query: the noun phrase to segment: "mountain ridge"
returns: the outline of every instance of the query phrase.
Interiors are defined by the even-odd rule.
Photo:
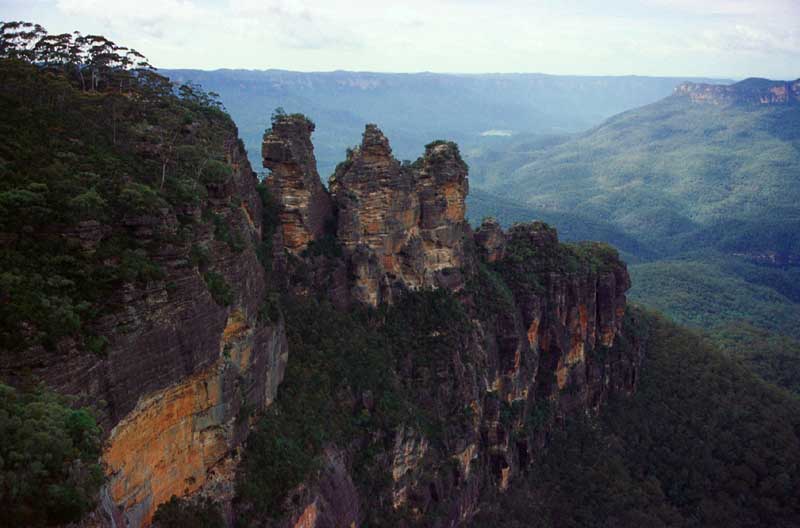
[[[778,81],[762,78],[748,78],[736,83],[725,86],[704,83],[684,82],[675,88],[674,95],[688,97],[693,103],[704,103],[720,105],[727,104],[758,105],[795,105],[800,103],[800,79],[789,81]]]
[[[262,131],[269,126],[269,112],[277,107],[314,116],[317,127],[315,134],[319,172],[327,179],[350,146],[358,143],[363,123],[376,122],[392,138],[396,155],[401,159],[412,159],[427,142],[437,138],[448,138],[458,143],[466,153],[472,144],[484,144],[480,134],[491,129],[510,130],[515,133],[536,132],[575,132],[585,129],[614,114],[668,96],[681,80],[696,79],[714,83],[715,79],[685,78],[563,76],[543,74],[438,74],[434,73],[398,74],[342,71],[311,73],[282,70],[166,70],[160,70],[176,82],[194,81],[219,94],[239,127],[253,166],[257,166]]]

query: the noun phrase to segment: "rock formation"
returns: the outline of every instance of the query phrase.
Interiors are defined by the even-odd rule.
[[[561,245],[554,229],[537,222],[505,230],[490,220],[474,232],[466,221],[467,167],[453,142],[435,141],[413,164],[401,164],[392,155],[388,140],[375,125],[367,125],[361,145],[351,151],[330,180],[330,193],[319,181],[310,138],[314,125],[304,117],[280,115],[265,136],[262,153],[279,222],[274,238],[266,228],[256,179],[233,129],[225,149],[230,175],[207,183],[201,199],[146,215],[125,217],[117,226],[88,221],[62,234],[87,252],[120,229],[131,234],[143,254],[163,270],[162,275],[145,283],[124,283],[109,304],[121,307],[98,319],[96,332],[109,342],[102,358],[67,339],[59,344],[59,368],[53,368],[53,353],[37,347],[23,356],[2,356],[2,376],[21,385],[30,374],[84,402],[104,402],[99,410],[106,437],[103,459],[109,473],[100,509],[89,522],[100,526],[148,526],[157,507],[172,496],[209,496],[223,505],[228,523],[253,509],[232,500],[238,455],[255,417],[275,400],[290,355],[281,311],[270,309],[268,290],[282,289],[287,303],[300,298],[328,299],[340,310],[359,310],[379,326],[392,308],[410,315],[436,294],[457,307],[458,318],[449,321],[447,309],[421,337],[423,345],[404,345],[385,366],[397,388],[429,422],[414,419],[323,447],[314,470],[288,492],[284,508],[253,521],[259,526],[319,528],[362,525],[376,512],[384,512],[401,525],[462,526],[474,516],[485,496],[506,491],[545,448],[551,431],[568,417],[597,412],[611,394],[630,394],[635,388],[641,358],[636,339],[622,332],[628,273],[614,250],[604,245]],[[347,386],[340,397],[348,416],[379,411],[384,404],[368,393],[350,394]],[[354,472],[353,458],[363,451],[374,452],[376,486],[365,491],[364,475]],[[403,328],[416,333],[413,322]]]
[[[279,214],[283,246],[293,254],[297,254],[304,250],[311,241],[321,238],[331,215],[330,199],[320,180],[310,138],[315,125],[302,115],[279,115],[273,121],[272,128],[265,133],[262,148],[263,165],[271,170],[272,176],[268,181],[270,191],[280,205]]]
[[[750,78],[731,85],[719,85],[685,82],[675,88],[674,95],[682,97],[686,97],[694,103],[702,103],[720,105],[738,104],[743,105],[795,105],[800,104],[800,79],[793,81],[771,81],[766,79]]]
[[[331,527],[362,523],[370,510],[389,507],[427,526],[459,526],[469,521],[478,509],[482,496],[507,489],[545,447],[550,431],[567,417],[597,412],[610,395],[634,392],[641,358],[635,336],[623,336],[622,329],[629,278],[625,267],[613,249],[602,244],[566,245],[559,243],[555,230],[541,223],[517,225],[505,233],[496,221],[487,220],[474,233],[464,219],[468,171],[454,143],[432,142],[418,161],[405,166],[393,158],[388,141],[375,125],[367,125],[361,145],[351,150],[330,180],[330,196],[337,223],[335,243],[342,249],[323,258],[307,256],[294,263],[303,269],[349,269],[347,275],[327,283],[314,278],[296,291],[335,299],[343,291],[350,291],[350,302],[375,306],[401,303],[406,292],[443,288],[456,296],[468,315],[456,344],[432,364],[422,358],[428,351],[408,349],[397,366],[400,383],[409,383],[417,403],[443,419],[444,441],[408,424],[400,427],[385,442],[381,468],[390,478],[388,491],[373,490],[368,497],[358,491],[346,462],[348,455],[326,455],[325,469],[290,493],[293,502],[285,522],[277,526]],[[356,439],[350,449],[365,449],[364,439]]]
[[[352,292],[353,299],[375,306],[383,302],[390,302],[401,288],[414,290],[448,284],[453,289],[463,282],[460,271],[465,264],[464,246],[468,228],[465,218],[465,199],[468,188],[466,164],[461,160],[457,147],[454,143],[439,142],[428,145],[424,156],[409,166],[402,166],[392,155],[388,140],[375,125],[367,125],[361,146],[349,152],[347,160],[338,167],[330,182],[330,188],[338,216],[337,238],[352,258],[352,272],[355,277]]]

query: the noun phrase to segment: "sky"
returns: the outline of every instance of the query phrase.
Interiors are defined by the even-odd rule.
[[[121,45],[136,48],[159,68],[232,68],[313,71],[349,70],[388,72],[540,72],[549,74],[695,76],[739,79],[754,76],[781,79],[800,78],[800,0],[552,0],[534,1],[510,0],[113,0],[0,0],[0,20],[25,20],[42,24],[51,34],[79,30],[85,34],[101,34]]]

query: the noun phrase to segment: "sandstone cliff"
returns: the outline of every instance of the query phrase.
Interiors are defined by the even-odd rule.
[[[686,97],[694,103],[702,103],[720,105],[738,104],[743,105],[793,105],[800,104],[800,79],[792,81],[772,81],[765,79],[752,78],[730,85],[719,85],[685,82],[675,88],[674,95],[682,97]]]
[[[303,251],[311,241],[320,239],[331,216],[330,200],[320,180],[310,137],[315,125],[303,116],[295,115],[291,116],[279,115],[273,121],[272,128],[265,133],[262,148],[263,167],[270,169],[274,176],[269,179],[270,191],[279,204],[280,230],[281,241],[287,250],[294,254]]]
[[[506,491],[546,448],[551,431],[571,416],[596,413],[611,394],[628,394],[635,389],[640,360],[636,339],[621,333],[629,275],[614,250],[602,245],[559,244],[555,231],[542,223],[519,225],[506,232],[489,220],[474,232],[466,221],[467,167],[453,142],[433,141],[415,163],[402,164],[394,158],[387,139],[374,124],[366,127],[362,142],[337,169],[327,190],[319,180],[311,144],[312,123],[300,115],[279,115],[264,138],[263,164],[272,171],[261,189],[232,126],[226,131],[223,169],[205,181],[197,200],[162,205],[146,214],[124,215],[116,222],[87,221],[57,234],[89,254],[112,237],[125,235],[139,257],[160,270],[145,281],[124,280],[102,305],[105,310],[91,328],[108,343],[102,352],[91,352],[76,339],[62,339],[54,352],[41,346],[2,358],[2,377],[22,385],[31,376],[98,408],[106,439],[103,457],[108,477],[99,509],[84,524],[107,526],[148,526],[158,506],[172,497],[208,497],[222,505],[227,523],[311,528],[370,525],[467,526],[487,496]],[[275,473],[253,475],[253,461],[275,462]],[[261,482],[243,492],[250,478],[262,478],[271,495],[260,501]],[[287,367],[290,341],[302,353]],[[265,224],[271,200],[278,225]],[[186,126],[182,131],[190,147],[195,129]],[[145,158],[156,154],[143,142],[139,155]],[[287,318],[274,306],[278,289]],[[296,456],[306,461],[301,464],[275,457]],[[112,269],[120,259],[113,254],[107,260]],[[277,391],[286,374],[289,388]]]
[[[54,352],[40,346],[19,355],[2,355],[2,377],[19,384],[32,377],[96,407],[107,435],[103,459],[109,478],[102,495],[102,510],[92,517],[90,524],[137,527],[147,525],[160,502],[198,490],[218,473],[247,436],[250,415],[264,408],[274,399],[285,368],[288,353],[282,321],[261,317],[268,284],[255,250],[262,237],[262,203],[256,191],[257,181],[233,128],[224,147],[227,177],[207,184],[206,198],[192,205],[161,208],[157,213],[125,217],[119,224],[83,223],[80,230],[63,232],[62,236],[75,240],[87,252],[93,252],[101,242],[115,236],[133,240],[140,254],[160,270],[159,277],[144,283],[125,282],[105,303],[94,330],[108,343],[101,356],[71,339],[62,340]],[[109,266],[119,266],[118,256],[110,261]]]

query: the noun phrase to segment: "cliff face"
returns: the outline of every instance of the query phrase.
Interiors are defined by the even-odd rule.
[[[120,224],[83,223],[81,230],[62,233],[91,253],[102,239],[123,233],[134,240],[140,254],[162,270],[160,277],[143,284],[126,283],[105,303],[106,311],[97,321],[95,331],[109,343],[100,357],[70,339],[62,340],[55,352],[38,347],[21,356],[3,356],[3,375],[12,380],[34,375],[65,394],[78,395],[79,401],[97,406],[107,437],[103,458],[110,479],[103,493],[102,510],[92,522],[136,527],[148,524],[157,506],[174,495],[181,496],[201,488],[228,456],[232,455],[248,433],[248,415],[266,407],[275,397],[288,356],[283,323],[258,316],[266,296],[265,273],[254,252],[262,233],[262,211],[254,174],[233,129],[225,146],[226,178],[207,184],[207,196],[196,204],[161,208],[156,214],[126,217]]]
[[[558,242],[556,231],[541,223],[519,225],[505,233],[495,221],[486,221],[475,233],[464,220],[467,170],[454,143],[432,142],[418,161],[405,167],[392,157],[388,141],[374,125],[367,125],[362,142],[337,169],[329,184],[336,223],[335,243],[341,250],[323,257],[306,254],[289,267],[346,269],[349,273],[325,284],[311,277],[296,291],[336,301],[334,292],[350,291],[350,303],[379,307],[391,306],[384,322],[391,347],[392,313],[423,320],[398,325],[406,332],[425,332],[424,345],[402,346],[390,368],[419,413],[436,417],[436,434],[407,422],[355,438],[347,445],[329,446],[321,457],[321,468],[288,494],[284,515],[275,521],[261,520],[266,525],[316,527],[351,526],[393,518],[395,525],[456,526],[467,524],[480,507],[481,498],[507,489],[545,448],[550,431],[569,416],[597,412],[610,395],[634,392],[641,356],[634,336],[621,336],[629,277],[615,250],[601,244],[565,245]],[[387,478],[385,486],[363,488],[349,462],[357,452],[377,452],[373,479]],[[447,312],[426,304],[426,290],[439,289],[456,298],[462,318],[447,322],[443,315],[425,316]],[[372,394],[337,395],[352,413],[378,413]],[[376,521],[376,512],[388,515]]]
[[[675,88],[674,95],[686,97],[694,103],[702,103],[720,105],[738,104],[745,105],[793,105],[800,104],[800,79],[793,81],[772,81],[765,79],[752,78],[730,85],[717,85],[698,83],[683,83]]]
[[[551,430],[572,415],[596,412],[611,394],[634,391],[640,359],[636,341],[620,334],[629,280],[624,264],[605,246],[567,246],[544,224],[521,225],[505,232],[494,222],[486,222],[474,233],[465,220],[468,170],[453,142],[431,142],[416,163],[403,165],[393,158],[387,138],[373,125],[367,126],[361,143],[338,168],[327,189],[319,182],[310,137],[314,125],[301,116],[279,116],[264,138],[263,159],[279,223],[273,237],[267,226],[256,179],[231,129],[215,177],[191,181],[205,187],[194,201],[168,202],[147,214],[125,215],[117,222],[86,221],[58,234],[89,253],[111,237],[126,235],[138,257],[161,270],[144,281],[125,280],[104,304],[107,308],[92,329],[108,343],[100,354],[71,339],[60,340],[56,353],[37,346],[21,355],[2,356],[2,376],[22,385],[32,375],[61,391],[98,405],[106,436],[103,458],[108,476],[100,509],[85,524],[136,527],[149,525],[158,506],[173,496],[208,496],[222,504],[229,525],[240,517],[262,526],[321,528],[368,524],[454,526],[467,525],[487,496],[505,491],[545,448]],[[326,361],[293,364],[295,379],[311,372],[311,384],[290,386],[283,398],[335,388],[285,420],[293,435],[307,430],[306,415],[323,416],[340,435],[327,441],[290,438],[274,445],[279,454],[312,451],[314,462],[294,481],[278,471],[267,480],[291,482],[267,511],[235,494],[233,478],[248,479],[237,466],[254,419],[270,406],[281,407],[278,392],[289,358],[286,321],[273,308],[269,290],[283,289],[283,302],[332,304],[368,337],[356,349],[335,349],[335,355],[351,358],[331,382]],[[365,389],[350,381],[350,369],[367,381],[376,375],[383,381]],[[333,339],[332,333],[298,335],[294,326],[293,344],[305,338]],[[304,316],[287,303],[291,325]],[[181,130],[191,147],[192,127]],[[109,267],[117,266],[121,257],[110,255]]]

